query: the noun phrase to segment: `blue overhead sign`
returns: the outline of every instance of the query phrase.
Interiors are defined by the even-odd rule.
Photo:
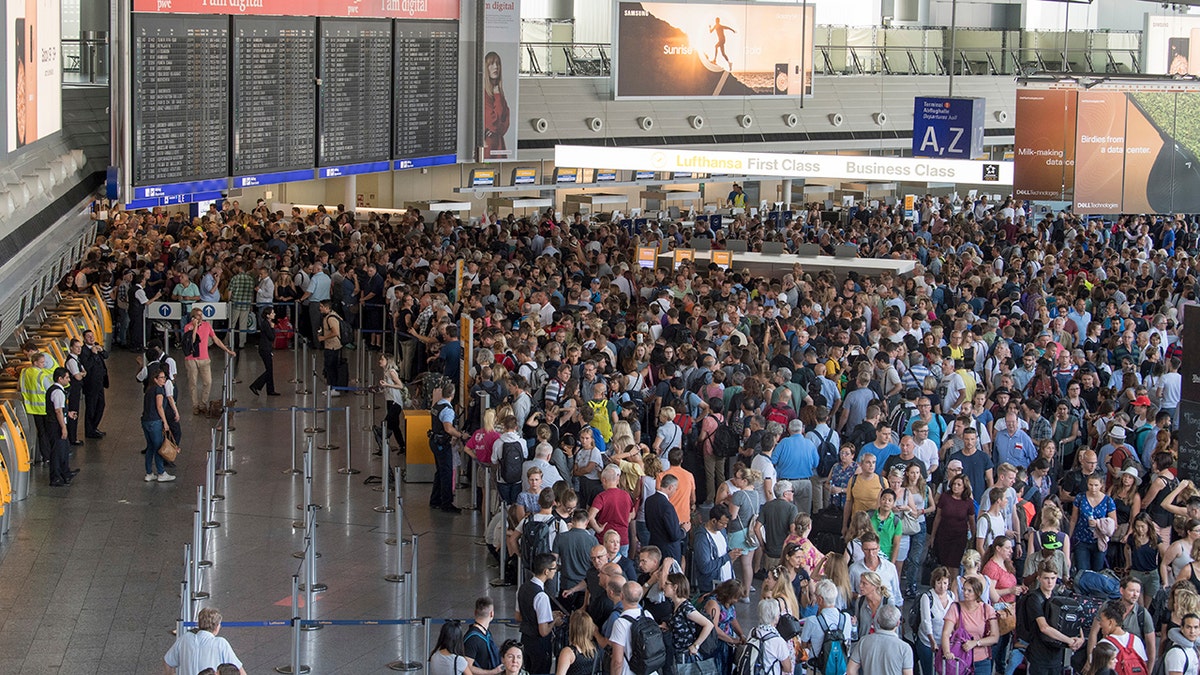
[[[955,159],[974,159],[983,155],[984,119],[986,103],[984,98],[915,97],[914,105],[914,123],[912,143],[913,156]]]
[[[313,180],[316,172],[312,169],[299,170],[244,176],[232,177],[232,184],[235,189],[302,181]]]
[[[133,200],[157,199],[172,196],[188,195],[198,193],[224,191],[229,188],[229,180],[223,179],[204,180],[191,182],[161,185],[136,187],[134,189]]]
[[[123,206],[128,210],[142,209],[163,206],[181,205],[213,200],[221,200],[225,196],[219,191],[186,193],[130,200]]]

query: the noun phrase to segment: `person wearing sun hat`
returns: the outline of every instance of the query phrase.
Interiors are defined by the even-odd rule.
[[[1127,436],[1125,427],[1115,424],[1108,432],[1108,442],[1101,446],[1099,450],[1099,455],[1101,466],[1105,467],[1110,483],[1116,478],[1118,473],[1131,461],[1136,461],[1133,447],[1126,442]]]

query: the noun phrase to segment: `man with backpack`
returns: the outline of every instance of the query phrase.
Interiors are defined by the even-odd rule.
[[[612,651],[609,675],[645,675],[662,674],[667,664],[664,634],[649,612],[643,609],[640,604],[643,596],[643,587],[636,581],[627,581],[622,587],[619,614],[613,625],[609,640]],[[538,673],[547,671],[534,671],[531,666],[530,672]]]
[[[1161,660],[1155,667],[1154,675],[1197,675],[1200,671],[1200,653],[1197,649],[1196,642],[1200,640],[1200,616],[1190,613],[1184,615],[1181,628],[1173,628],[1169,631],[1165,650]]]
[[[1125,630],[1122,624],[1124,609],[1121,600],[1111,600],[1103,606],[1096,620],[1099,625],[1100,633],[1104,635],[1103,641],[1107,641],[1118,649],[1114,669],[1117,675],[1149,675],[1149,669],[1147,665],[1148,659],[1145,646],[1141,638]]]
[[[846,672],[851,632],[851,624],[849,616],[837,608],[838,589],[832,581],[825,579],[817,584],[815,590],[819,610],[817,614],[806,621],[800,636],[801,641],[809,653],[816,675],[841,675]]]
[[[758,607],[759,625],[752,630],[744,645],[739,648],[733,670],[734,675],[782,675],[793,672],[794,664],[794,657],[791,645],[783,639],[776,628],[780,617],[779,602],[774,599],[760,600]]]
[[[1018,600],[1015,632],[1017,640],[1029,643],[1024,653],[1027,666],[1027,675],[1061,675],[1064,663],[1064,650],[1069,647],[1072,651],[1079,650],[1087,643],[1083,636],[1067,636],[1049,624],[1050,604],[1058,579],[1058,572],[1052,564],[1044,563],[1038,568],[1038,586],[1024,595]]]
[[[323,350],[323,375],[329,387],[345,387],[348,382],[348,368],[342,356],[341,350],[345,344],[342,339],[348,336],[350,328],[348,323],[333,311],[332,300],[322,300],[319,305],[319,310],[322,318],[321,325],[317,338]],[[331,396],[340,396],[340,391],[332,391]]]
[[[830,423],[831,416],[830,409],[822,404],[815,409],[817,424],[806,433],[806,438],[812,442],[817,449],[818,459],[818,465],[815,476],[812,480],[813,490],[812,506],[814,512],[822,509],[829,503],[828,480],[834,467],[839,461],[840,436],[832,427]]]
[[[522,487],[523,470],[527,455],[527,445],[519,430],[519,424],[515,416],[509,415],[500,421],[503,429],[500,437],[494,442],[491,457],[497,464],[497,485],[499,498],[507,505],[515,504]]]
[[[876,630],[859,640],[849,659],[846,671],[846,675],[857,675],[861,672],[867,675],[912,675],[913,671],[914,657],[912,647],[901,639],[897,632],[901,616],[900,608],[890,605],[884,605],[879,608],[876,618]]]

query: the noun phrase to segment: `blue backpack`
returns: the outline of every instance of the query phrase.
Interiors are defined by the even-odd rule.
[[[822,646],[816,660],[816,675],[844,675],[848,667],[844,637],[845,624],[846,618],[844,614],[839,613],[839,620],[837,626],[829,626],[822,615],[817,614],[817,619],[823,632]]]
[[[1089,570],[1085,570],[1079,574],[1075,581],[1074,586],[1075,591],[1080,594],[1099,598],[1116,599],[1120,597],[1120,582],[1114,575]]]

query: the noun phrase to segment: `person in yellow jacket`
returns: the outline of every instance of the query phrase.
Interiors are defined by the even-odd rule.
[[[49,355],[39,352],[34,352],[31,357],[31,365],[23,370],[20,377],[20,390],[25,411],[36,431],[38,458],[34,463],[39,464],[50,461],[50,439],[47,434],[48,420],[46,408],[46,393],[52,382],[51,378],[52,370],[46,367]]]

